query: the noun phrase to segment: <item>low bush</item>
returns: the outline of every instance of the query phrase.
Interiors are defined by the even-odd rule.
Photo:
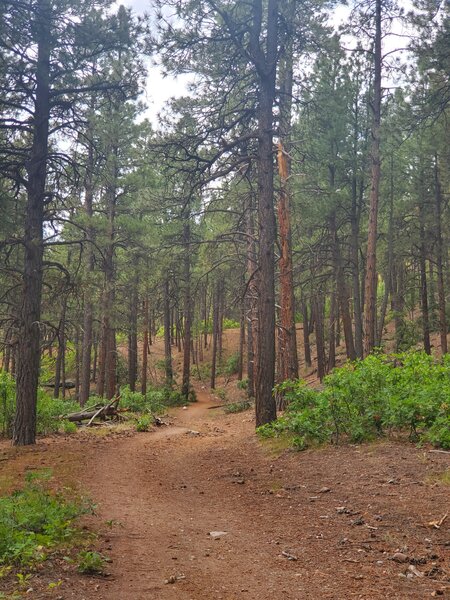
[[[61,493],[46,488],[45,481],[51,476],[51,471],[28,472],[25,487],[9,496],[0,498],[0,565],[29,565],[46,559],[49,553],[61,545],[67,544],[77,533],[74,524],[76,518],[92,510],[92,506],[85,501],[77,501],[69,500]]]
[[[58,432],[61,425],[60,416],[81,410],[77,402],[70,400],[64,400],[60,398],[56,399],[46,393],[41,389],[38,390],[37,411],[37,433],[40,435],[46,435]]]
[[[136,431],[139,432],[147,432],[149,429],[151,425],[152,420],[150,415],[142,415],[137,419],[136,424]]]
[[[247,410],[251,408],[251,404],[247,401],[242,401],[240,402],[230,403],[225,406],[224,408],[224,412],[228,414],[237,413],[239,413]]]
[[[106,560],[102,555],[95,551],[81,551],[77,557],[77,568],[78,572],[84,574],[89,575],[98,574],[102,574],[104,571]]]
[[[280,390],[289,402],[284,416],[273,423],[259,428],[259,434],[266,437],[275,436],[281,432],[287,432],[292,435],[298,448],[305,448],[313,444],[346,440],[353,442],[362,442],[395,430],[408,429],[411,439],[428,441],[443,448],[450,448],[450,354],[438,360],[422,352],[408,352],[394,355],[373,354],[366,358],[336,369],[325,378],[323,390],[313,390],[301,381],[281,383]]]
[[[239,353],[235,353],[228,357],[223,368],[223,371],[225,375],[230,376],[238,373],[239,369],[240,359],[240,355]]]
[[[125,408],[132,412],[143,412],[160,413],[169,407],[176,407],[186,405],[186,400],[182,395],[180,391],[171,388],[167,386],[158,388],[151,389],[144,395],[139,392],[131,392],[128,386],[121,387],[121,394],[120,407]],[[189,395],[188,402],[192,402],[196,400],[195,393]]]

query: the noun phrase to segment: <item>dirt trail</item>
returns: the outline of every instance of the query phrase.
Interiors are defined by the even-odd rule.
[[[254,426],[251,413],[228,416],[207,408],[211,405],[208,393],[199,390],[197,404],[174,413],[174,426],[151,433],[120,438],[101,446],[82,483],[99,505],[98,515],[101,521],[114,523],[103,533],[101,550],[112,559],[107,580],[80,580],[80,598],[118,600],[227,600],[312,599],[393,599],[426,598],[447,593],[449,566],[448,529],[427,529],[423,524],[448,510],[448,487],[428,479],[434,473],[442,473],[449,456],[420,452],[410,446],[393,444],[327,449],[313,452],[272,454],[258,443],[252,433]],[[409,563],[399,564],[389,559],[399,549],[419,563],[417,569],[431,575],[405,577]],[[217,540],[208,535],[212,531],[228,532]]]

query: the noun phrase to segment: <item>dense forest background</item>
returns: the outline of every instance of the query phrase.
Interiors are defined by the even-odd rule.
[[[163,378],[168,386],[178,383],[187,399],[193,365],[198,369],[208,351],[208,380],[212,388],[222,356],[223,329],[240,329],[235,369],[256,402],[256,425],[272,421],[276,415],[275,384],[315,370],[320,381],[343,359],[363,358],[379,347],[400,352],[414,347],[439,356],[448,352],[449,290],[449,192],[450,12],[446,2],[417,0],[407,9],[390,0],[365,0],[350,6],[347,25],[337,28],[330,23],[335,3],[319,0],[275,0],[244,2],[205,0],[154,0],[150,17],[139,17],[107,0],[0,0],[0,344],[3,370],[16,380],[17,404],[10,432],[16,444],[34,444],[39,385],[51,384],[55,399],[69,390],[83,407],[91,394],[111,399],[124,384],[145,394],[154,377],[147,360],[154,338],[164,339]],[[150,56],[168,76],[187,75],[187,91],[164,107],[156,128],[147,119],[143,96]],[[182,374],[175,383],[172,354],[182,355]]]

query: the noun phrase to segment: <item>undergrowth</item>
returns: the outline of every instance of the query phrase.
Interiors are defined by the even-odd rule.
[[[302,381],[287,381],[279,386],[279,391],[284,394],[288,402],[288,407],[284,415],[273,423],[260,427],[257,432],[263,437],[272,437],[282,433],[291,435],[293,445],[299,449],[323,443],[337,443],[341,441],[362,442],[400,430],[407,430],[412,440],[420,442],[426,441],[446,449],[450,448],[450,355],[445,355],[440,361],[422,352],[407,352],[393,355],[373,354],[365,359],[350,363],[336,369],[325,378],[323,390],[312,390]]]
[[[250,402],[246,401],[239,401],[241,402],[236,402],[227,404],[224,408],[224,412],[228,414],[235,413],[243,412],[250,409],[252,407],[251,406]]]
[[[75,520],[82,515],[92,511],[92,505],[84,500],[69,500],[65,494],[48,488],[45,483],[52,473],[48,470],[36,472],[31,472],[27,474],[24,487],[10,495],[0,498],[0,566],[30,566],[35,563],[44,561],[53,552],[69,544],[77,536],[78,532],[74,524]]]
[[[168,386],[150,389],[145,395],[139,392],[132,392],[128,386],[122,386],[121,391],[120,408],[126,409],[131,413],[149,413],[156,414],[164,412],[167,408],[181,406],[187,403],[196,401],[195,392],[191,389],[187,401],[179,391]],[[81,410],[78,402],[68,399],[56,399],[39,388],[37,403],[37,434],[44,435],[61,432],[71,435],[77,431],[77,426],[63,417],[69,414]],[[11,437],[14,419],[16,391],[14,379],[10,374],[0,370],[0,437]],[[88,406],[96,404],[105,404],[108,400],[97,396],[90,396]]]

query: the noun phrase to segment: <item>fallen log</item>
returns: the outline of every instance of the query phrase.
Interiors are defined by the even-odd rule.
[[[116,416],[118,415],[117,406],[120,400],[120,397],[117,397],[109,403],[105,405],[97,405],[90,410],[86,410],[69,414],[63,417],[65,419],[72,422],[80,422],[85,420],[89,420],[88,426],[93,423],[94,419],[99,418],[103,420],[107,417]]]

